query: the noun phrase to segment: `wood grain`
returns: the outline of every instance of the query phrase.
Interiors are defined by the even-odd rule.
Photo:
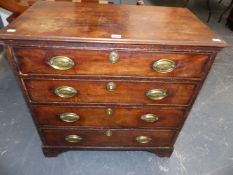
[[[148,6],[116,5],[87,4],[66,2],[51,2],[41,1],[36,3],[6,28],[0,31],[0,38],[5,39],[54,41],[58,41],[104,43],[128,43],[165,45],[202,46],[225,47],[226,43],[214,33],[187,9],[183,8],[168,7]],[[12,29],[16,29],[16,32],[12,33],[7,32],[7,29]],[[215,42],[213,39],[221,39]],[[117,35],[116,38],[111,35]]]
[[[0,31],[0,43],[5,44],[9,60],[29,108],[43,143],[43,151],[46,156],[56,156],[62,152],[72,150],[146,150],[161,156],[171,156],[176,139],[206,77],[214,61],[215,56],[222,48],[226,47],[226,43],[213,33],[190,12],[185,8],[162,7],[141,7],[126,5],[106,5],[82,4],[63,2],[56,3],[48,2],[39,2],[34,5],[9,26]],[[71,57],[75,62],[75,67],[67,71],[57,71],[48,66],[48,59],[59,54]],[[177,67],[173,72],[162,74],[154,72],[151,67],[153,62],[159,59],[171,59],[175,61]],[[55,95],[54,90],[60,86],[71,86],[80,91],[75,97],[65,99]],[[160,101],[149,100],[144,94],[151,89],[166,89],[169,95]],[[63,123],[57,118],[63,112],[73,112],[80,115],[80,120],[71,124]],[[139,117],[146,113],[153,113],[160,117],[156,123],[144,123]],[[63,139],[70,134],[78,134],[84,138],[80,143],[68,143]],[[120,55],[120,60],[115,64],[109,64],[108,55],[110,51],[117,51]],[[145,144],[137,143],[134,138],[140,135],[145,135],[152,138],[152,142]],[[111,92],[107,91],[106,86],[108,82],[113,82],[117,85],[115,90]],[[113,116],[106,116],[106,111],[109,107],[113,109]],[[112,136],[106,136],[106,130],[112,130]],[[112,38],[111,34],[116,34],[122,38]],[[17,30],[14,32],[9,32],[8,28]]]
[[[71,129],[67,130],[51,129],[50,129],[41,130],[45,137],[45,145],[52,146],[63,146],[84,147],[82,146],[91,147],[89,146],[98,147],[115,147],[113,146],[122,147],[158,147],[167,146],[171,145],[171,144],[176,132],[175,131],[165,130],[121,130],[111,129],[112,133],[112,136],[106,136],[106,133],[107,129],[101,130],[97,130],[87,129],[89,130],[81,129]],[[70,143],[64,140],[67,135],[77,135],[82,136],[83,140],[77,143]],[[150,142],[145,144],[141,143],[138,143],[135,139],[136,137],[141,135],[151,137],[152,141]]]
[[[34,75],[39,74],[72,75],[92,75],[125,76],[134,76],[140,77],[144,76],[149,77],[159,77],[192,78],[201,78],[205,73],[205,66],[209,60],[209,56],[204,54],[180,53],[171,53],[137,52],[128,50],[126,51],[117,51],[117,49],[105,50],[100,51],[97,47],[96,50],[83,50],[78,48],[74,49],[60,49],[48,48],[44,49],[38,48],[39,49],[27,47],[29,48],[14,48],[16,58],[19,66],[20,72],[23,74],[32,74]],[[75,66],[68,70],[63,71],[54,69],[48,65],[48,61],[54,56],[65,56],[71,58],[75,62]],[[153,70],[152,67],[153,63],[161,59],[166,59],[173,60],[176,64],[176,68],[174,71],[167,73],[160,73]],[[112,50],[116,50],[119,55],[119,61],[113,65],[108,59],[109,54]]]
[[[192,97],[196,89],[196,84],[167,83],[157,82],[145,82],[135,81],[131,82],[117,81],[112,80],[108,81],[101,81],[71,80],[45,80],[41,79],[36,80],[32,79],[24,79],[25,84],[31,100],[35,102],[60,102],[83,103],[111,103],[132,104],[130,105],[139,104],[148,104],[179,105],[188,105],[191,103]],[[68,86],[74,88],[80,92],[73,97],[69,98],[62,98],[56,95],[54,92],[56,88],[61,86]],[[147,91],[153,89],[162,89],[166,90],[168,95],[164,99],[155,101],[150,99],[145,95]],[[106,87],[107,83],[114,81],[116,85],[116,89],[112,92],[107,91]]]
[[[67,127],[75,127],[73,126],[82,127],[109,128],[160,128],[179,129],[182,125],[185,118],[186,111],[183,109],[177,109],[162,107],[131,107],[125,108],[127,107],[105,106],[106,107],[100,106],[85,106],[87,107],[79,106],[57,106],[51,105],[49,106],[46,105],[42,106],[33,106],[33,111],[35,112],[36,118],[40,125],[40,127],[52,127],[56,126]],[[59,117],[62,113],[66,113],[68,112],[74,113],[80,116],[79,120],[73,123],[67,123],[59,119]],[[159,120],[152,123],[143,121],[140,117],[146,114],[153,114],[158,116]],[[114,111],[110,116],[106,114],[106,108],[110,108]]]

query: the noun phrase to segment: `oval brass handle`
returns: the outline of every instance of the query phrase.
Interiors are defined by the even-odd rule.
[[[109,58],[110,63],[114,64],[115,63],[119,60],[119,55],[116,51],[112,51],[111,53],[110,51]]]
[[[161,89],[153,89],[148,91],[147,90],[146,95],[147,97],[152,100],[161,100],[165,98],[168,94],[167,95],[167,90]]]
[[[147,114],[143,115],[139,118],[142,118],[140,119],[146,122],[148,122],[152,123],[159,120],[159,117],[157,115],[151,114]]]
[[[166,73],[171,72],[176,68],[176,64],[173,60],[165,59],[161,59],[159,60],[154,62],[152,66],[153,70],[155,70],[157,72],[162,73]]]
[[[114,82],[110,82],[106,84],[108,85],[106,87],[109,92],[114,91],[116,88],[116,84]]]
[[[152,141],[152,139],[150,137],[146,136],[137,136],[136,139],[137,142],[145,144],[146,143],[148,143]]]
[[[60,120],[61,120],[65,122],[70,123],[74,122],[80,119],[79,115],[78,115],[74,113],[63,113],[59,116]]]
[[[84,139],[80,136],[76,135],[69,135],[65,137],[65,140],[68,142],[72,143],[77,142],[79,142]]]
[[[54,56],[56,57],[52,57],[48,62],[49,65],[53,68],[57,70],[66,70],[70,69],[75,65],[74,61],[70,58],[65,56]]]
[[[57,87],[54,92],[56,95],[62,98],[70,98],[76,95],[77,93],[78,95],[78,91],[72,87],[66,86],[59,86],[61,87]]]

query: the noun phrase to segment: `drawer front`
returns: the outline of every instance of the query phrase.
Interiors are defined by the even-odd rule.
[[[93,127],[108,128],[143,128],[171,128],[175,129],[180,127],[184,120],[185,114],[185,110],[180,109],[176,109],[161,107],[145,107],[137,108],[109,107],[83,107],[79,106],[75,107],[63,106],[55,106],[34,106],[32,110],[36,113],[37,120],[41,126],[64,126],[62,127],[71,126]]]
[[[97,147],[157,147],[168,146],[172,145],[176,133],[175,131],[165,130],[160,131],[158,130],[113,130],[115,129],[107,130],[108,129],[102,130],[96,130],[72,129],[66,130],[50,129],[46,129],[41,131],[45,139],[45,145],[52,146],[74,146],[80,147],[84,146]]]
[[[141,52],[131,51],[117,51],[119,58],[115,63],[111,63],[110,55],[111,51],[83,50],[69,50],[47,49],[25,48],[14,48],[15,54],[21,72],[25,74],[40,74],[73,75],[99,75],[122,76],[129,76],[152,77],[166,77],[197,78],[201,78],[205,73],[205,66],[209,60],[208,55],[200,54],[176,53],[167,54],[165,53]],[[157,62],[159,60],[164,60],[167,59],[172,61],[175,65],[174,70],[169,68],[170,63],[166,64],[169,72],[158,72],[158,68],[161,67],[161,63],[164,65],[167,62]],[[66,60],[69,64],[65,66],[65,70],[59,70],[58,63],[50,58],[61,56],[65,59],[69,59],[71,60]],[[53,60],[52,64],[56,66],[53,67],[47,63],[51,64],[51,60]],[[61,61],[61,57],[56,60]],[[63,69],[64,67],[59,67]]]
[[[87,103],[113,103],[136,104],[164,104],[187,105],[190,103],[196,88],[196,84],[169,83],[143,82],[131,82],[115,81],[113,86],[110,87],[109,85],[113,81],[92,81],[70,80],[42,80],[24,79],[25,83],[28,90],[29,95],[32,101],[37,102],[64,102]],[[154,101],[154,97],[156,98]]]

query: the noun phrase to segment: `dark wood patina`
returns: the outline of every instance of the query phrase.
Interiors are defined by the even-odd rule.
[[[119,5],[84,4],[64,2],[39,2],[34,5],[8,26],[0,31],[1,43],[5,45],[11,65],[32,115],[43,143],[43,151],[46,156],[56,156],[62,152],[73,150],[141,150],[153,152],[160,156],[170,156],[173,150],[173,146],[177,137],[218,52],[227,45],[224,41],[213,33],[188,10],[184,8]],[[51,59],[58,56],[69,57],[72,61],[71,67],[66,70],[58,70],[51,66]],[[157,60],[169,60],[176,65],[166,73],[157,72],[153,65]],[[68,98],[63,98],[55,94],[57,87],[66,86],[76,89],[78,93]],[[152,89],[166,90],[166,95],[161,99],[153,100],[148,98],[147,92]],[[65,113],[74,113],[78,115],[78,120],[71,122],[64,122],[60,116]],[[114,63],[108,58],[112,52],[118,53],[119,59]],[[110,92],[108,86],[111,81],[117,86]],[[151,119],[149,115],[149,121],[142,117],[147,114],[155,114]],[[79,142],[67,142],[75,140]]]

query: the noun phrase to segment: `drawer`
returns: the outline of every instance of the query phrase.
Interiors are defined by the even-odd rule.
[[[94,147],[157,147],[168,146],[172,145],[174,138],[176,135],[176,131],[166,130],[118,130],[114,129],[106,130],[80,129],[45,129],[41,131],[45,140],[45,145],[52,146],[74,146],[80,147],[84,146],[89,147],[87,146]]]
[[[85,50],[81,50],[75,49],[71,50],[55,49],[52,48],[48,49],[26,48],[15,48],[14,51],[20,70],[23,74],[40,74],[73,75],[92,75],[127,76],[150,77],[169,77],[192,78],[201,78],[205,73],[205,66],[209,60],[208,55],[201,54],[179,53],[158,53],[150,52],[128,51],[117,51],[119,58],[114,64],[110,62],[111,51]],[[65,70],[58,70],[60,69],[67,69]],[[166,61],[170,59],[170,62]]]
[[[57,106],[51,105],[49,106],[33,106],[33,110],[36,115],[37,120],[41,126],[57,126],[68,127],[77,126],[84,127],[115,128],[174,128],[172,129],[180,128],[183,123],[185,115],[185,109],[175,109],[163,107],[127,107],[102,107],[100,106],[96,107],[68,106]]]
[[[37,102],[62,102],[85,103],[113,103],[136,104],[161,104],[182,105],[186,105],[190,104],[193,95],[196,89],[196,84],[173,83],[151,82],[142,82],[138,81],[136,82],[114,81],[96,81],[74,80],[46,80],[24,79],[24,81],[30,97],[32,101]]]

